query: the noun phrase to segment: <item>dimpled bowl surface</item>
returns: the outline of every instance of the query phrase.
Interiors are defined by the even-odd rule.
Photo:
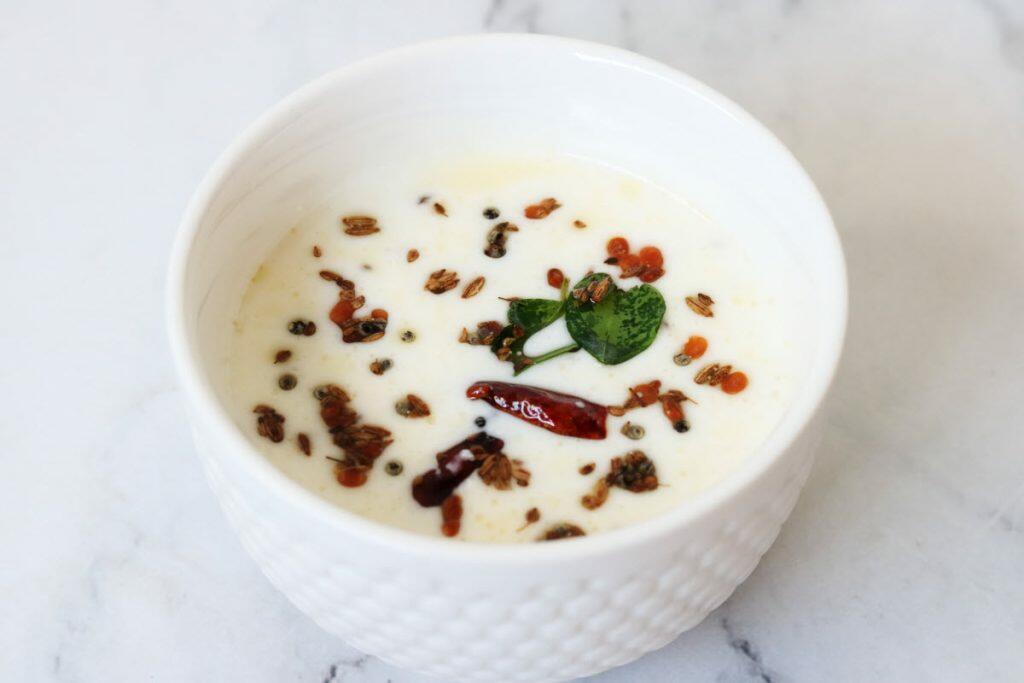
[[[590,675],[628,662],[671,641],[722,603],[753,570],[793,508],[812,463],[820,425],[817,411],[838,360],[846,318],[845,273],[839,244],[827,212],[811,182],[782,146],[737,106],[684,75],[631,53],[578,41],[532,36],[490,36],[452,39],[401,49],[339,70],[300,90],[270,111],[235,143],[211,170],[188,208],[170,268],[168,314],[173,349],[206,475],[243,544],[273,584],[322,627],[356,647],[393,664],[453,681],[555,681]],[[321,154],[333,129],[369,113],[359,108],[400,107],[405,98],[437,98],[452,107],[464,91],[480,98],[539,90],[552,92],[537,114],[549,122],[562,107],[566,140],[581,127],[603,145],[611,132],[634,134],[634,147],[673,147],[701,162],[685,181],[700,196],[703,177],[736,193],[707,189],[709,209],[723,220],[742,203],[779,227],[772,239],[790,243],[806,276],[819,317],[804,386],[780,425],[741,471],[680,509],[632,527],[581,539],[521,546],[471,544],[416,536],[381,526],[331,506],[285,478],[257,453],[226,412],[222,371],[226,335],[248,273],[310,201],[326,192]],[[611,146],[588,149],[594,155],[613,155]],[[683,120],[696,134],[675,133]],[[629,165],[628,148],[615,161]]]

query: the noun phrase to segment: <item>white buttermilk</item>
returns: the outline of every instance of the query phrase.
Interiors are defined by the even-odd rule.
[[[435,465],[435,454],[479,430],[473,420],[484,416],[488,433],[504,439],[506,455],[523,461],[533,475],[528,487],[496,490],[474,475],[458,488],[465,511],[458,539],[495,542],[533,541],[554,522],[573,522],[590,534],[632,524],[677,507],[733,472],[776,426],[794,390],[797,355],[779,264],[757,260],[729,230],[704,216],[685,199],[633,175],[575,158],[530,158],[476,159],[444,164],[392,160],[350,175],[330,200],[291,229],[254,275],[236,319],[230,371],[234,411],[255,444],[286,475],[335,504],[383,523],[424,534],[440,535],[440,508],[422,508],[409,495],[412,478]],[[638,279],[618,280],[616,268],[603,265],[606,241],[615,236],[626,236],[634,251],[649,244],[663,250],[666,274],[654,284],[666,298],[667,311],[656,341],[638,357],[617,366],[603,366],[585,352],[561,356],[513,378],[511,365],[499,362],[487,348],[456,343],[461,329],[485,320],[505,321],[507,304],[497,297],[558,297],[545,279],[548,268],[559,267],[572,283],[592,269],[613,273],[621,288],[636,286]],[[591,441],[555,435],[464,397],[466,388],[478,379],[511,381],[574,394],[605,405],[624,402],[629,386],[659,378],[663,390],[679,388],[695,401],[685,405],[690,431],[677,434],[656,405],[609,419],[607,440]],[[326,382],[344,387],[365,422],[389,428],[395,441],[377,461],[367,484],[359,488],[343,488],[334,479],[334,463],[324,456],[340,456],[322,423],[312,389]],[[327,316],[339,290],[317,275],[328,268],[355,282],[369,309],[384,308],[390,315],[386,337],[373,343],[346,344]],[[611,458],[639,448],[655,462],[662,487],[641,495],[615,488],[600,510],[584,510],[579,501],[607,469]],[[749,388],[736,396],[692,382],[696,372],[709,362],[729,362],[749,376]],[[286,417],[286,439],[278,445],[257,436],[252,407],[266,402]],[[482,254],[490,226],[507,219],[521,229],[509,236],[507,255],[495,260]],[[339,217],[358,214],[378,217],[380,233],[356,238],[342,233]],[[697,334],[710,341],[707,355],[686,368],[672,360],[688,337]],[[438,296],[423,289],[429,273],[442,268],[458,271],[460,287]],[[561,320],[532,339],[526,350],[535,353],[570,342]],[[425,419],[398,417],[394,403],[410,392],[424,398],[433,413]],[[563,206],[541,221],[524,219],[523,208],[545,197],[555,197]],[[684,304],[684,297],[700,291],[715,298],[714,318],[699,317]],[[287,331],[289,321],[312,319],[319,329],[313,337],[296,337]],[[487,278],[483,289],[475,298],[461,299],[462,288],[477,275]],[[645,437],[631,441],[618,431],[627,419],[646,428]],[[394,366],[380,377],[369,372],[371,361],[391,358]],[[313,453],[306,458],[295,444],[299,431],[311,436]],[[278,376],[287,372],[299,379],[291,392],[278,388]],[[541,521],[522,530],[527,509],[539,508]],[[390,477],[383,468],[390,459],[403,463],[403,474]],[[294,352],[285,364],[272,363],[279,348]],[[482,213],[487,206],[500,209],[501,217],[488,221]],[[416,333],[412,344],[399,340],[404,329]],[[595,473],[584,477],[578,470],[592,461]],[[435,200],[446,208],[447,218],[432,210]],[[406,262],[409,249],[419,250],[419,260]],[[323,251],[319,259],[311,255],[314,244]]]

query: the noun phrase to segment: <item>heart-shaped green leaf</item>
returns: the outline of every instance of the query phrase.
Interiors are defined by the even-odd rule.
[[[510,302],[508,314],[509,324],[497,336],[490,347],[495,354],[508,353],[507,358],[499,356],[512,362],[515,376],[519,374],[530,367],[579,348],[574,344],[558,348],[535,357],[528,356],[525,352],[525,345],[532,335],[540,331],[560,318],[564,311],[564,301],[541,299],[518,299]]]
[[[596,304],[584,296],[582,301],[574,297],[568,299],[565,306],[566,325],[570,335],[578,344],[600,362],[609,365],[621,363],[637,355],[650,346],[656,336],[666,309],[665,301],[659,291],[650,285],[644,284],[628,290],[621,290],[612,282],[608,282],[609,288]],[[606,279],[610,280],[610,276],[604,273],[592,273],[580,281],[573,289],[574,293]]]
[[[534,334],[557,320],[563,314],[563,301],[543,299],[519,299],[509,303],[508,320],[511,324],[522,326],[527,335]]]

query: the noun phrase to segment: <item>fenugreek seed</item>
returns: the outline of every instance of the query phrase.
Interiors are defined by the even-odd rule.
[[[416,338],[416,334],[411,330],[406,329],[402,332],[400,336],[401,341],[406,342],[413,342]]]
[[[385,471],[388,475],[393,476],[398,476],[403,472],[404,468],[403,464],[400,461],[392,460],[387,462],[385,466]]]
[[[303,454],[307,456],[311,456],[311,442],[309,437],[304,433],[299,433],[297,436],[298,445]]]
[[[641,426],[627,421],[621,429],[621,433],[631,440],[638,440],[644,437],[645,433],[645,429]]]
[[[574,220],[573,224],[575,228],[581,229],[587,227],[586,223],[582,221],[577,219],[578,220]]]
[[[674,363],[679,366],[684,366],[688,365],[692,362],[692,358],[684,353],[678,353],[673,358]]]
[[[479,276],[470,282],[464,289],[461,296],[464,300],[472,297],[479,293],[483,288],[485,284],[485,279],[483,276]]]
[[[315,258],[319,258],[322,254],[321,247],[320,249],[319,245],[314,245],[312,249],[312,254]]]
[[[417,249],[410,249],[407,253],[407,262],[411,263],[415,261],[419,258],[420,255]]]
[[[292,351],[285,349],[283,349],[276,352],[274,359],[274,363],[277,364],[283,363],[289,360],[292,355]]]
[[[421,196],[420,196],[417,203],[421,205],[424,204],[430,200],[430,195],[423,195]]]
[[[278,385],[282,390],[289,391],[295,388],[297,384],[297,380],[296,376],[290,373],[285,373],[280,376],[278,380]]]
[[[433,204],[433,208],[436,213],[443,216],[448,216],[445,208],[440,202],[436,202]]]
[[[497,219],[500,215],[499,209],[492,207],[487,207],[483,212],[484,217],[490,220]]]
[[[587,463],[579,469],[579,473],[585,476],[590,474],[594,471],[596,467],[595,463]]]

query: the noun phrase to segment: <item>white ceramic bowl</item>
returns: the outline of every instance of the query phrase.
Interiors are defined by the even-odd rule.
[[[245,546],[273,584],[320,625],[357,648],[394,664],[454,681],[554,681],[593,674],[634,660],[697,624],[750,574],[792,509],[810,468],[819,430],[816,415],[839,357],[846,318],[846,284],[842,251],[825,205],[801,167],[776,139],[735,104],[683,74],[635,54],[595,44],[540,36],[498,35],[450,39],[396,50],[337,70],[304,87],[270,110],[224,153],[197,190],[185,215],[170,267],[168,313],[171,340],[199,451],[212,487]],[[373,136],[438,118],[455,122],[473,116],[555,138],[566,153],[584,154],[683,188],[700,209],[720,222],[762,226],[750,239],[786,248],[798,262],[809,313],[806,374],[790,409],[759,451],[726,481],[670,513],[621,530],[562,542],[510,546],[474,544],[419,536],[383,526],[330,505],[286,478],[256,451],[225,410],[223,371],[232,321],[248,278],[280,236],[343,177],[345,164],[372,163]]]

